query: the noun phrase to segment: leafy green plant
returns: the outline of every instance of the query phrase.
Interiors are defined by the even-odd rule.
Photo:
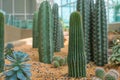
[[[105,75],[105,70],[102,68],[96,68],[95,73],[96,77],[101,78],[99,79],[103,79]]]
[[[12,55],[13,56],[9,56],[8,54],[7,59],[12,63],[5,65],[6,71],[3,72],[3,73],[5,76],[5,80],[30,80],[31,73],[30,70],[30,66],[32,65],[25,63],[31,59],[29,58],[28,54],[24,53],[20,51],[14,51]]]

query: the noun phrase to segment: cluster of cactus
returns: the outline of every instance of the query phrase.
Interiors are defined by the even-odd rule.
[[[10,64],[5,65],[6,70],[3,72],[4,76],[5,76],[5,80],[31,80],[30,77],[31,77],[30,66],[32,65],[25,63],[31,59],[29,58],[28,54],[25,53],[20,51],[14,51],[12,55],[13,56],[9,56],[8,54],[7,59],[12,63]]]
[[[86,77],[86,57],[84,49],[84,38],[82,22],[80,13],[78,12],[73,12],[70,16],[70,20],[69,25],[70,23],[69,34],[69,41],[68,56],[68,75],[71,77],[77,77],[75,78],[82,77]]]
[[[39,60],[40,62],[49,63],[49,65],[52,61],[54,49],[53,48],[53,19],[51,6],[49,2],[50,1],[43,1],[40,5],[38,15],[38,36],[39,34],[38,38],[39,36],[38,41],[39,41],[38,46],[39,56]]]
[[[67,64],[67,57],[63,58],[58,56],[53,57],[53,61],[52,59],[53,62],[52,63],[55,68],[57,68],[61,66],[63,66]]]
[[[63,40],[63,36],[62,25],[60,23],[59,18],[59,14],[58,10],[59,12],[58,8],[59,10],[58,5],[59,4],[55,3],[54,2],[52,10],[53,16],[54,26],[53,24],[54,28],[53,26],[53,32],[54,40],[53,38],[54,44],[54,52],[60,52],[60,51],[64,44],[63,45],[63,41],[62,38]]]
[[[120,43],[116,43],[115,41],[115,44],[112,49],[112,54],[109,58],[109,60],[110,64],[115,65],[120,64]]]
[[[38,13],[37,10],[34,14],[33,21],[33,27],[32,31],[33,39],[33,48],[38,48]]]
[[[4,69],[4,15],[1,11],[0,13],[0,71],[1,73]]]
[[[103,66],[108,63],[107,48],[108,50],[107,37],[107,27],[106,12],[105,1],[103,0],[96,0],[95,4],[94,5],[94,0],[77,0],[77,11],[80,11],[82,15],[83,25],[84,36],[85,46],[85,50],[87,57],[87,62],[94,61],[96,65],[101,66]]]
[[[107,74],[103,68],[96,68],[95,72],[95,76],[97,76],[92,79],[94,80],[94,78],[98,78],[98,80],[118,80],[119,78],[119,74],[116,70],[112,69],[108,71],[108,72]]]
[[[5,48],[4,54],[5,52],[5,58],[9,55],[10,57],[13,53],[14,49],[13,50],[14,46],[12,43],[8,43]]]

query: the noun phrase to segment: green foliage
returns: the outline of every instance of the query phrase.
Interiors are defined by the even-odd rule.
[[[49,2],[50,1],[43,1],[40,5],[39,11],[38,14],[38,21],[39,21],[38,25],[38,29],[39,33],[38,32],[39,38],[38,37],[39,42],[38,45],[39,57],[39,61],[46,63],[49,63],[49,65],[52,61],[54,49],[53,51],[53,18],[52,13],[51,6]]]
[[[53,64],[55,68],[58,68],[60,65],[58,61],[53,61]]]
[[[115,65],[120,64],[120,42],[116,42],[120,40],[116,40],[115,42],[114,40],[114,45],[112,49],[112,53],[113,52],[111,56],[110,55],[109,60],[110,64],[114,64]]]
[[[24,53],[20,51],[14,51],[12,55],[13,56],[9,56],[8,54],[7,58],[11,63],[12,64],[5,65],[5,66],[7,70],[4,72],[3,72],[5,76],[5,80],[30,80],[31,73],[30,70],[30,66],[32,65],[25,63],[31,59],[29,58],[28,54]]]
[[[4,62],[5,64],[4,59],[4,17],[3,13],[0,12],[0,71],[1,73],[4,69]]]
[[[99,79],[103,79],[105,75],[105,72],[103,68],[96,68],[95,73],[96,77],[101,78]]]
[[[54,58],[53,56],[53,61],[58,61],[59,62],[61,58],[60,56],[55,56]]]
[[[69,41],[68,56],[68,75],[71,77],[77,77],[75,78],[82,77],[86,77],[86,57],[84,49],[84,40],[83,36],[84,36],[83,32],[83,28],[81,20],[81,16],[79,12],[73,12],[70,17],[70,23],[69,21],[70,26],[69,33]]]
[[[36,12],[34,13],[33,22],[33,27],[32,31],[33,39],[33,48],[38,48],[38,12]]]
[[[58,6],[59,7],[57,3],[56,3],[54,4],[53,5],[52,9],[53,17],[54,25],[53,30],[53,34],[54,38],[53,36],[54,40],[53,38],[54,44],[54,52],[60,52],[61,46],[61,31],[60,27],[61,27],[59,24],[59,15],[58,10],[59,10]]]

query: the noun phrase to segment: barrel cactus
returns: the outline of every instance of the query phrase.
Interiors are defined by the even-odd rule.
[[[105,75],[105,70],[102,68],[96,68],[95,73],[96,77],[101,78],[99,79],[103,79]]]
[[[52,16],[52,12],[50,3],[47,1],[43,1],[40,5],[39,11],[38,14],[38,33],[39,37],[38,35],[39,39],[38,38],[39,41],[38,46],[39,56],[39,60],[42,62],[47,63],[51,63],[52,61],[54,49],[53,51],[53,28],[52,24],[53,26],[52,18],[53,20]]]
[[[108,57],[107,55],[108,51],[107,53],[108,48],[108,44],[106,43],[108,43],[107,38],[107,27],[106,12],[105,1],[103,0],[96,0],[95,9],[95,22],[94,37],[94,46],[93,44],[94,48],[94,58],[95,64],[99,66],[103,66],[108,63]]]
[[[81,16],[79,12],[73,12],[70,17],[70,21],[69,26],[70,24],[69,32],[70,30],[69,35],[69,41],[68,56],[68,75],[71,77],[77,77],[75,78],[82,77],[86,77],[86,57],[84,49],[84,40],[83,35],[84,37],[83,31],[83,27],[81,22],[82,20],[81,21]]]
[[[1,73],[4,69],[4,15],[1,11],[0,13],[0,71]]]
[[[31,80],[30,77],[31,77],[30,66],[32,65],[25,63],[31,59],[29,58],[28,54],[25,53],[20,51],[14,51],[12,55],[12,57],[8,55],[7,58],[7,59],[12,63],[5,65],[6,71],[3,72],[3,73],[5,76],[5,80]]]
[[[59,4],[55,3],[54,2],[52,10],[53,16],[54,25],[53,29],[53,33],[54,39],[53,38],[54,44],[54,52],[60,52],[61,48],[61,35],[60,37],[61,32],[59,24],[59,16],[58,9],[58,5]]]
[[[34,13],[33,22],[33,27],[32,31],[33,39],[33,48],[38,48],[38,12],[36,12]]]

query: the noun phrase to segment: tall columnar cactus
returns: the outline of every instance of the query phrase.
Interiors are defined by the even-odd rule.
[[[3,13],[0,12],[0,71],[1,73],[4,69],[4,17]]]
[[[94,37],[94,60],[96,65],[101,66],[105,66],[103,65],[107,64],[108,60],[107,51],[108,47],[107,40],[107,27],[106,12],[105,1],[103,0],[96,0],[95,9],[95,22]]]
[[[33,22],[33,31],[32,29],[33,34],[32,32],[33,38],[33,48],[38,48],[38,12],[36,12],[34,13]]]
[[[61,44],[61,48],[65,47],[64,46],[64,40],[63,27],[61,21],[59,21],[60,31]]]
[[[88,58],[87,62],[91,61],[91,44],[90,46],[91,42],[90,44],[91,39],[90,30],[91,26],[90,28],[90,0],[77,0],[77,12],[78,10],[81,14],[82,15],[82,19],[83,23],[82,22],[83,26],[84,36],[85,48],[85,52],[87,55],[87,60]]]
[[[56,2],[54,5],[53,3],[52,14],[53,12],[54,24],[53,32],[54,40],[54,52],[59,52],[61,48],[61,41],[60,32],[61,34],[59,23],[59,17],[58,8],[58,4]]]
[[[81,17],[79,12],[73,12],[70,17],[70,25],[69,32],[70,30],[69,35],[69,42],[68,57],[68,75],[71,77],[85,77],[86,75],[86,60],[85,56],[86,57],[84,49],[84,41],[83,34],[84,36],[83,32],[83,28],[81,20]]]
[[[38,16],[38,28],[39,34],[38,32],[39,36],[39,43],[37,44],[39,44],[38,48],[39,52],[39,60],[42,62],[47,63],[51,63],[52,62],[53,52],[53,28],[52,24],[53,26],[52,19],[52,12],[50,4],[48,1],[43,1],[40,5]]]

